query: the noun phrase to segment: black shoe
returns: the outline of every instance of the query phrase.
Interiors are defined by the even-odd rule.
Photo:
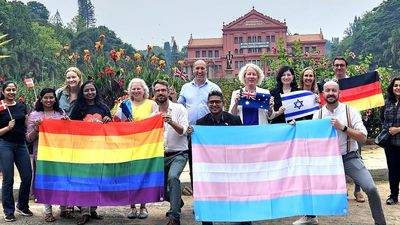
[[[390,197],[386,200],[386,204],[389,205],[393,205],[398,203],[398,198],[397,197],[389,196]]]
[[[19,207],[16,207],[16,211],[20,213],[24,216],[31,217],[29,216],[33,216],[33,214],[28,208],[26,209],[22,209],[24,210],[17,208]]]
[[[103,216],[99,215],[98,215],[96,211],[93,212],[92,211],[90,217],[94,219],[101,220],[103,220]]]
[[[16,221],[16,219],[14,215],[15,214],[9,214],[5,216],[4,215],[4,220],[7,222],[12,222]]]
[[[181,209],[184,205],[184,202],[182,198],[181,199],[180,207]]]

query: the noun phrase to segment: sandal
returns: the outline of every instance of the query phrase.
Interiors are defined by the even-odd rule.
[[[103,220],[103,216],[99,215],[98,214],[96,211],[95,211],[91,212],[91,213],[90,217],[94,219],[101,220]]]
[[[78,225],[83,225],[90,221],[90,215],[83,215],[77,222]]]
[[[60,213],[60,217],[68,219],[73,219],[74,217],[75,216],[71,213],[73,212],[67,211],[61,211]]]
[[[137,209],[136,208],[132,208],[130,212],[129,214],[128,212],[127,218],[132,219],[136,219],[138,216]]]
[[[140,219],[145,219],[147,218],[149,214],[147,210],[147,208],[140,208],[140,211],[138,217]]]
[[[55,222],[55,220],[54,216],[50,213],[48,214],[46,214],[45,217],[45,221],[48,222]]]

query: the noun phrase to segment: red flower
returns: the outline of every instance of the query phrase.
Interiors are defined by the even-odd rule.
[[[25,101],[24,97],[22,96],[18,98],[18,102],[20,103],[24,103]]]
[[[109,53],[110,58],[112,58],[115,62],[118,58],[117,53],[113,48]]]
[[[125,80],[124,78],[120,78],[118,82],[118,83],[122,88],[123,84],[124,86]]]
[[[102,70],[99,74],[99,78],[100,76],[101,78],[104,77],[104,72]]]
[[[107,75],[112,75],[114,73],[112,69],[108,67],[107,66],[106,70],[105,70]]]
[[[275,54],[277,53],[277,49],[274,47],[272,47],[272,53]]]
[[[4,80],[4,77],[2,76],[0,76],[0,82],[1,84]]]

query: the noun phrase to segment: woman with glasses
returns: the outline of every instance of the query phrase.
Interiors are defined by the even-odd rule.
[[[297,87],[297,83],[295,78],[295,74],[293,68],[289,66],[282,66],[278,71],[276,79],[277,85],[277,87],[272,90],[271,94],[274,98],[275,106],[274,104],[274,109],[276,113],[275,118],[271,120],[273,121],[270,123],[284,123],[286,122],[284,114],[285,110],[285,106],[282,106],[281,95],[282,94],[290,93],[291,92],[301,90]]]
[[[269,90],[263,89],[256,86],[262,83],[264,78],[264,74],[262,70],[255,64],[250,63],[242,67],[238,75],[239,79],[245,86],[245,87],[235,91],[233,91],[229,108],[229,112],[234,115],[239,115],[242,120],[243,125],[256,125],[267,124],[269,119],[273,119],[275,114],[273,109],[274,103],[274,99],[272,96],[270,99],[270,109],[264,109],[260,108],[258,109],[252,108],[248,108],[240,105],[240,100],[244,92],[256,95],[256,93],[261,93],[270,94]]]

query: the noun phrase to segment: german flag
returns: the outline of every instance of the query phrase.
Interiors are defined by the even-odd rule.
[[[339,101],[355,108],[360,111],[377,107],[384,106],[384,100],[378,74],[376,71],[372,71],[365,74],[344,79],[341,79],[337,82],[339,83],[340,91]],[[321,92],[321,102],[324,106],[325,102]]]

